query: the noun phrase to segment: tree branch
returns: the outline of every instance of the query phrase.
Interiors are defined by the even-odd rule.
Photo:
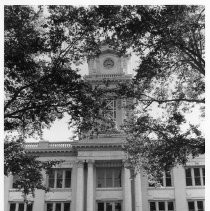
[[[139,94],[149,98],[151,99],[138,99],[138,101],[143,102],[158,102],[160,104],[170,102],[179,102],[183,101],[185,102],[200,103],[205,103],[205,99],[200,99],[202,100],[196,99],[198,100],[194,99],[178,98],[174,99],[160,100],[154,98],[144,94]]]

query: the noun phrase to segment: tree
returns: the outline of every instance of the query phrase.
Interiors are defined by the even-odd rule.
[[[43,162],[38,160],[37,157],[27,154],[24,147],[24,141],[21,137],[17,138],[18,137],[12,137],[12,139],[8,138],[5,142],[4,147],[4,154],[5,152],[4,161],[4,168],[5,176],[7,176],[11,173],[19,178],[14,182],[14,185],[20,189],[22,189],[22,191],[24,195],[24,199],[27,200],[27,195],[31,193],[34,197],[35,188],[42,189],[48,192],[48,188],[43,184],[43,178],[42,171],[45,171],[45,173],[48,173],[51,168],[57,164],[61,162],[62,161],[47,161]]]
[[[78,69],[73,69],[72,64],[80,62],[85,58],[86,46],[92,29],[84,22],[85,17],[82,17],[83,9],[79,9],[69,6],[67,11],[60,7],[50,7],[49,10],[51,14],[46,23],[39,23],[41,14],[41,11],[37,14],[31,9],[27,7],[13,6],[5,7],[5,105],[5,130],[24,130],[28,135],[41,130],[42,127],[46,126],[56,118],[62,118],[64,111],[71,115],[72,119],[76,119],[82,116],[84,111],[83,107],[94,101],[87,94],[91,89],[81,78],[78,73]],[[63,17],[68,17],[63,21]],[[64,31],[69,29],[68,33]]]
[[[11,135],[5,137],[5,175],[13,174],[19,176],[18,184],[25,194],[34,193],[35,188],[40,188],[47,189],[42,184],[41,169],[47,170],[58,162],[53,161],[49,162],[41,162],[24,151],[24,141],[26,137],[41,134],[44,127],[49,127],[52,122],[57,118],[62,118],[65,112],[70,115],[69,123],[75,124],[79,125],[84,117],[96,117],[99,104],[97,100],[97,95],[88,84],[84,82],[79,74],[76,65],[83,62],[90,54],[88,48],[91,48],[92,42],[96,29],[93,23],[94,19],[88,19],[86,9],[82,7],[64,6],[49,6],[48,10],[48,16],[44,17],[44,11],[43,7],[39,7],[37,12],[34,8],[27,6],[5,6],[5,69],[4,67],[5,78],[4,125],[5,131]],[[15,137],[14,132],[20,134]]]
[[[104,19],[102,19],[101,24],[106,24],[110,34],[113,43],[124,52],[130,48],[139,56],[139,66],[136,70],[136,75],[133,81],[128,85],[123,84],[119,93],[122,96],[136,98],[136,103],[135,110],[138,110],[131,120],[124,125],[124,129],[127,135],[127,143],[124,149],[132,166],[142,167],[147,170],[147,174],[160,175],[163,171],[171,168],[178,164],[186,164],[190,155],[195,156],[204,153],[204,138],[197,126],[190,125],[184,132],[183,130],[184,116],[186,111],[190,111],[194,106],[199,105],[201,112],[201,116],[204,116],[204,104],[205,100],[204,93],[205,66],[204,47],[204,6],[186,6],[182,5],[176,6],[138,6],[127,6],[110,8],[110,6],[100,6],[96,8]],[[149,110],[153,109],[154,114],[154,104],[163,109],[164,115],[159,118],[155,118]]]
[[[47,17],[43,17],[43,8],[39,7],[38,13],[32,8],[24,6],[5,6],[5,13],[5,131],[11,131],[18,130],[24,139],[27,135],[41,134],[43,128],[49,126],[57,118],[61,118],[66,111],[70,116],[70,123],[76,124],[79,132],[91,130],[97,123],[97,118],[103,116],[103,108],[107,106],[100,97],[104,90],[93,89],[82,80],[75,65],[80,63],[100,53],[99,47],[103,39],[109,38],[109,43],[121,54],[131,50],[139,56],[139,63],[134,80],[129,84],[120,84],[115,91],[116,96],[134,98],[136,101],[133,118],[124,125],[124,129],[127,134],[127,143],[124,148],[133,167],[136,163],[140,167],[145,167],[148,173],[155,172],[159,175],[161,171],[168,169],[179,163],[185,164],[190,154],[194,156],[204,152],[204,138],[196,126],[190,126],[186,131],[182,131],[182,125],[185,121],[184,114],[187,110],[191,110],[195,104],[201,105],[202,112],[204,107],[204,76],[205,72],[204,43],[204,8],[200,6],[139,6],[92,6],[87,8],[68,6],[51,6],[47,8],[48,13]],[[155,103],[165,111],[165,118],[155,119],[149,111]],[[175,152],[171,153],[175,146]]]

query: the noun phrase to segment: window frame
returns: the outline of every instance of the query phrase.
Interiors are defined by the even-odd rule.
[[[120,167],[97,167],[96,170],[96,188],[122,188],[122,168]],[[98,186],[99,182],[98,184],[99,179],[98,176],[98,171],[99,169],[102,170],[100,169],[104,170],[103,179],[103,183],[101,183],[105,185],[101,187]],[[119,181],[120,185],[119,186],[115,186],[116,184],[115,172],[117,172],[114,170],[119,170],[120,172],[120,183]],[[112,179],[111,177],[112,184],[111,186],[107,186],[107,176],[108,170],[111,170]]]
[[[70,189],[72,184],[72,169],[70,168],[54,168],[50,171],[53,171],[54,176],[55,177],[51,178],[53,181],[53,187],[50,187],[49,180],[50,180],[50,174],[47,175],[47,185],[49,188],[56,189],[68,189],[66,188]],[[69,171],[71,172],[70,176],[71,174],[70,181],[70,187],[66,187],[66,179],[70,179],[68,178],[66,178],[66,172]],[[58,187],[58,172],[61,171],[62,171],[62,187]]]
[[[175,202],[174,200],[149,200],[149,210],[152,210],[150,208],[150,204],[151,202],[155,203],[155,211],[176,211]],[[164,202],[165,209],[164,210],[160,210],[159,208],[159,204],[160,202]],[[172,202],[173,203],[173,207],[174,209],[173,210],[169,210],[168,207],[169,202]]]
[[[12,189],[19,189],[17,185],[17,188],[14,183],[18,180],[19,176],[18,178],[18,175],[12,175]]]
[[[203,199],[197,199],[195,200],[188,200],[188,211],[189,211],[189,202],[194,202],[194,211],[201,211],[199,210],[198,209],[198,203],[196,202],[201,201],[202,201],[203,205],[203,211],[205,211],[205,200]]]
[[[15,202],[17,201],[14,202],[10,201],[9,204],[9,211],[12,209],[10,209],[11,205],[11,204],[15,204],[15,211],[18,211],[19,209],[19,205],[22,204],[24,205],[24,209],[22,210],[27,211],[27,206],[28,204],[27,204],[22,201]],[[31,211],[33,211],[33,201],[30,201],[29,205],[30,204],[32,204],[32,208]]]
[[[120,203],[121,207],[121,211],[123,211],[122,202],[121,200],[113,201],[114,200],[108,201],[110,200],[106,201],[96,201],[96,211],[98,211],[98,205],[99,203],[103,203],[104,205],[104,211],[106,211],[106,205],[107,203],[111,203],[112,205],[112,211],[115,211],[115,205],[118,203]]]
[[[115,122],[116,122],[117,114],[117,103],[116,99],[106,99],[106,108],[105,117]],[[108,115],[111,113],[112,113],[112,115]]]
[[[171,185],[169,186],[166,185],[167,181],[166,183],[167,178],[170,178],[168,177],[167,176],[165,171],[163,174],[162,181],[160,181],[160,184],[161,186],[157,188],[169,188],[174,187],[174,185],[173,180],[174,182],[173,177],[173,172],[171,171],[167,171],[171,173],[170,174]],[[156,185],[152,184],[148,181],[148,188],[154,188],[155,186]]]
[[[70,211],[71,211],[71,201],[45,201],[45,209],[43,210],[47,211],[47,204],[53,204],[53,208],[52,206],[53,211],[55,211],[56,205],[56,203],[60,203],[61,205],[61,211],[64,211],[64,205],[65,203],[69,203],[70,205]]]
[[[196,186],[200,187],[205,186],[205,175],[203,175],[203,168],[205,173],[205,166],[188,166],[186,167],[185,168],[185,183],[186,187],[198,187]],[[193,169],[199,169],[199,175],[200,181],[200,185],[196,185],[196,179],[195,181],[196,176],[195,175],[195,170]],[[189,170],[190,168],[190,171],[191,177],[187,177],[186,171]],[[187,185],[187,178],[190,178],[191,180],[191,185]]]

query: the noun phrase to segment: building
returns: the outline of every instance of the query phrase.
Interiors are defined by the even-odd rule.
[[[5,211],[92,211],[194,211],[204,211],[204,192],[205,180],[204,157],[202,156],[190,161],[186,167],[178,166],[168,173],[163,176],[162,187],[156,188],[149,184],[146,175],[141,172],[134,178],[131,177],[131,172],[125,161],[125,155],[121,147],[125,139],[124,134],[117,132],[119,128],[129,111],[119,105],[129,103],[129,100],[121,99],[117,99],[113,100],[110,93],[107,110],[109,111],[107,115],[115,120],[117,126],[109,133],[102,133],[92,137],[88,136],[79,141],[69,142],[53,142],[41,141],[38,143],[27,143],[26,148],[30,153],[38,155],[42,161],[53,159],[66,160],[59,165],[48,175],[44,175],[44,181],[51,189],[46,193],[42,190],[36,190],[35,197],[29,196],[27,199],[33,203],[28,205],[23,203],[23,199],[19,190],[12,187],[13,183],[13,175],[5,179]],[[101,85],[104,81],[110,85],[106,88],[115,87],[116,82],[127,81],[131,80],[131,75],[127,74],[127,70],[129,67],[129,56],[119,56],[110,48],[103,46],[101,55],[97,58],[89,61],[89,75],[85,78],[94,86]]]

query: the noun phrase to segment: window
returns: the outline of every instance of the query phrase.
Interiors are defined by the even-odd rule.
[[[185,169],[186,181],[186,186],[204,186],[205,184],[205,168],[203,167],[195,167],[193,168],[187,168]]]
[[[194,201],[188,201],[188,210],[191,211],[204,211],[204,201],[200,200],[196,200]]]
[[[48,177],[48,186],[51,188],[70,188],[71,186],[71,169],[53,169],[49,172]]]
[[[121,202],[119,201],[114,202],[108,201],[110,202],[98,202],[97,205],[97,211],[119,211],[123,210],[121,208]]]
[[[203,185],[205,185],[205,168],[202,168],[203,180]]]
[[[22,202],[20,203],[12,202],[11,204],[10,202],[10,207],[9,211],[32,211],[33,209],[33,204],[32,203],[28,203],[28,204]]]
[[[70,211],[70,202],[47,202],[46,205],[46,211]]]
[[[150,211],[173,211],[175,210],[174,206],[174,202],[172,201],[151,201],[149,202],[150,206]]]
[[[162,185],[160,186],[167,187],[171,187],[172,185],[172,181],[171,172],[169,171],[165,172],[164,172],[162,180],[158,182]],[[149,182],[149,187],[153,187],[156,185],[153,183]]]
[[[13,176],[13,181],[12,188],[17,189],[18,189],[18,184],[16,184],[17,180],[18,180],[18,176],[16,175]]]
[[[106,168],[99,168],[101,167],[97,168],[97,186],[98,188],[109,187],[121,187],[121,168],[112,168],[114,167]]]
[[[106,110],[105,117],[107,117],[107,118],[115,121],[116,119],[116,100],[106,100]]]

